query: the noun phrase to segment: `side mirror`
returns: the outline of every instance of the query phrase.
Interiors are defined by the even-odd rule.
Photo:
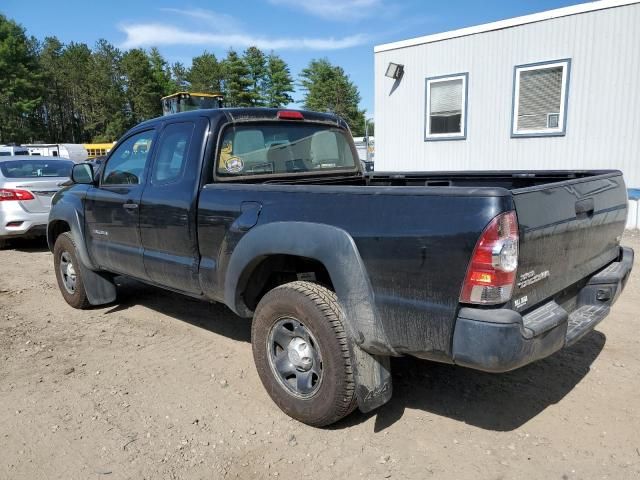
[[[73,166],[71,174],[71,179],[74,183],[79,184],[94,184],[94,175],[93,166],[89,163],[81,163]]]

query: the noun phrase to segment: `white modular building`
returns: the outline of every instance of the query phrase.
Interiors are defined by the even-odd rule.
[[[463,29],[375,46],[375,93],[376,171],[394,171],[609,169],[623,170],[628,188],[640,188],[640,0],[601,0]]]
[[[30,155],[55,156],[59,156],[63,158],[68,158],[76,163],[80,163],[86,161],[88,157],[87,149],[81,144],[53,144],[36,143],[32,144],[26,144],[22,146],[28,149]]]

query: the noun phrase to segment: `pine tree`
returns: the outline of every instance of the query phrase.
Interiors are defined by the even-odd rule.
[[[234,50],[230,50],[223,62],[225,105],[232,107],[245,107],[252,106],[253,97],[250,90],[252,84],[252,80],[249,76],[250,72],[246,63]]]
[[[28,39],[23,28],[15,22],[0,14],[0,143],[16,142],[20,143],[31,139],[37,124],[41,117],[38,113],[44,94],[44,88],[42,76],[38,68],[37,45],[34,39]]]
[[[248,69],[248,76],[252,82],[249,88],[251,106],[264,106],[266,102],[265,95],[265,85],[267,77],[267,61],[265,55],[259,48],[253,46],[245,50],[243,57]]]
[[[266,106],[274,108],[279,108],[287,105],[293,102],[293,98],[290,94],[294,91],[293,80],[291,76],[290,71],[286,63],[277,55],[272,53],[267,57],[266,78],[264,87],[265,91],[265,102]]]
[[[91,116],[94,100],[92,96],[89,79],[93,70],[91,49],[85,44],[72,42],[65,47],[61,59],[61,76],[62,86],[65,93],[65,116],[67,124],[67,133],[65,141],[75,143],[82,143],[91,141],[91,134],[87,127],[88,120]]]
[[[177,86],[172,79],[171,68],[167,62],[156,47],[152,47],[148,55],[151,66],[151,72],[157,84],[161,86],[162,92],[162,96],[167,96],[177,91]]]
[[[317,59],[311,61],[308,67],[303,70],[300,75],[300,84],[305,91],[304,108],[312,110],[332,112],[342,117],[349,125],[354,136],[364,135],[364,110],[359,110],[360,95],[357,88],[349,78],[341,67],[332,65],[327,59]]]
[[[64,87],[64,72],[62,64],[62,59],[64,48],[63,44],[55,37],[46,37],[39,53],[39,60],[40,68],[45,80],[45,86],[43,102],[41,106],[42,118],[42,130],[46,133],[45,138],[55,142],[65,142],[67,137],[67,129],[66,106],[68,102],[67,93]]]
[[[221,66],[214,54],[205,52],[203,54],[192,59],[192,65],[186,76],[186,80],[190,83],[190,91],[208,93],[221,93],[222,71]]]
[[[121,63],[121,68],[124,80],[125,90],[125,95],[128,103],[129,111],[129,125],[132,126],[142,121],[162,115],[161,103],[160,100],[164,93],[164,89],[154,74],[151,59],[142,49],[133,49],[128,51],[123,55]]]
[[[97,42],[96,47],[91,56],[91,61],[92,70],[89,75],[89,87],[91,98],[91,109],[88,113],[87,130],[94,142],[111,141],[119,138],[129,125],[127,117],[128,111],[121,68],[122,54],[119,50],[107,41],[103,39]]]
[[[189,73],[187,68],[180,62],[175,62],[171,67],[171,77],[172,81],[175,86],[175,90],[168,94],[174,93],[185,90],[188,88],[189,83],[187,79]]]

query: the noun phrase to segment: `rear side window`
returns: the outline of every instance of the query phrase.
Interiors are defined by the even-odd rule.
[[[109,158],[104,170],[102,185],[108,185],[139,184],[143,183],[143,175],[148,160],[154,134],[154,130],[150,130],[133,135],[120,144]]]
[[[0,170],[4,178],[28,178],[51,177],[69,177],[73,166],[73,162],[64,160],[24,160],[6,161],[0,162]]]
[[[159,141],[152,177],[152,183],[169,183],[179,180],[183,175],[187,160],[188,152],[195,126],[193,122],[182,122],[168,125],[163,131]]]
[[[229,127],[224,131],[216,164],[217,174],[221,177],[236,177],[275,174],[314,173],[355,169],[356,161],[346,134],[341,129],[319,124],[281,123],[275,124],[246,124]]]

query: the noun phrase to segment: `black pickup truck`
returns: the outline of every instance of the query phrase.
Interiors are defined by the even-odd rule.
[[[195,111],[158,118],[136,126],[121,139],[98,169],[90,164],[75,165],[71,184],[54,197],[47,232],[60,291],[71,307],[84,308],[116,301],[115,275],[125,275],[153,285],[209,301],[223,302],[240,317],[252,318],[252,348],[258,373],[271,398],[290,416],[318,427],[335,422],[358,406],[365,412],[382,405],[391,397],[390,356],[410,355],[491,372],[508,371],[549,355],[579,340],[607,315],[624,286],[633,265],[633,250],[619,246],[627,212],[626,188],[620,171],[538,171],[427,173],[363,173],[347,125],[337,116],[303,111],[267,109],[220,109]]]

